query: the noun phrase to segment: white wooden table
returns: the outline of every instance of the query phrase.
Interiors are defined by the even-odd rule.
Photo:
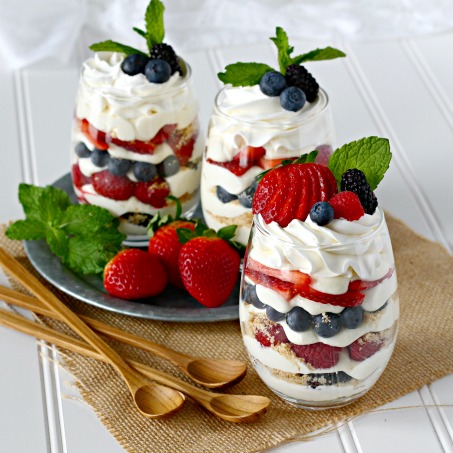
[[[402,219],[422,235],[439,242],[453,252],[453,205],[452,201],[453,145],[453,32],[414,39],[362,43],[352,42],[293,42],[300,52],[327,45],[335,45],[347,53],[347,59],[311,64],[312,72],[329,94],[339,144],[369,135],[378,135],[390,138],[394,158],[390,170],[378,191],[379,203],[394,215]],[[81,452],[90,453],[123,451],[85,403],[78,398],[71,386],[72,378],[47,358],[49,350],[31,338],[0,327],[0,453]],[[22,181],[42,185],[51,183],[69,170],[69,137],[80,63],[64,67],[54,64],[42,64],[15,72],[8,70],[4,58],[0,67],[0,150],[2,161],[0,168],[0,222],[21,218],[22,212],[17,200],[17,185]],[[385,406],[399,410],[379,411],[358,418],[313,441],[282,446],[272,451],[285,452],[453,452],[453,406],[453,374]],[[216,73],[229,63],[236,61],[259,61],[277,64],[271,41],[258,46],[245,46],[196,52],[185,56],[193,68],[195,84],[201,106],[201,121],[206,131],[214,96],[219,87]],[[443,407],[431,407],[435,403]]]

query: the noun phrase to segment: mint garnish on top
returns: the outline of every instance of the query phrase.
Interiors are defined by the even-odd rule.
[[[39,187],[22,183],[19,187],[19,199],[23,207],[27,219],[17,221],[10,225],[5,233],[9,239],[22,240],[36,240],[45,239],[52,253],[60,257],[63,263],[77,273],[82,274],[94,274],[102,272],[107,262],[121,249],[121,245],[126,236],[118,231],[119,221],[105,209],[94,205],[72,205],[68,195],[63,191],[51,186]]]
[[[347,170],[354,169],[361,170],[365,175],[371,190],[375,190],[382,179],[389,166],[392,156],[388,139],[372,136],[354,141],[344,145],[334,151],[330,157],[328,163],[328,167],[334,175],[339,186],[343,175]]]

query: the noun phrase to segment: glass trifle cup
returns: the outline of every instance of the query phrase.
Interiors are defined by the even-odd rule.
[[[120,230],[128,235],[130,240],[146,240],[146,227],[150,219],[159,211],[163,215],[174,212],[176,207],[175,201],[166,197],[173,196],[181,202],[183,215],[190,216],[198,205],[202,154],[204,147],[204,140],[198,126],[198,107],[191,81],[191,68],[180,60],[182,72],[175,72],[165,83],[150,83],[142,72],[132,76],[124,73],[120,68],[125,55],[113,52],[98,52],[85,62],[79,85],[72,136],[72,148],[71,153],[73,186],[79,202],[97,205],[107,209],[120,220]]]
[[[209,227],[216,229],[233,224],[238,226],[235,239],[245,245],[249,236],[252,219],[251,207],[256,184],[255,177],[265,170],[276,166],[286,159],[295,159],[308,152],[318,149],[317,162],[326,165],[334,145],[335,135],[327,94],[321,88],[314,102],[306,102],[301,110],[294,112],[283,109],[277,97],[270,97],[262,93],[259,86],[234,87],[227,85],[217,94],[209,127],[206,148],[203,158],[201,197],[204,217]]]
[[[382,209],[378,208],[373,215],[365,215],[353,222],[341,218],[332,220],[328,225],[320,226],[308,217],[306,221],[294,220],[284,229],[275,222],[266,225],[260,214],[255,215],[244,263],[241,287],[240,320],[244,343],[256,371],[267,386],[286,401],[302,408],[327,408],[340,406],[356,400],[371,388],[384,370],[391,356],[396,341],[399,312],[396,272],[390,238]]]

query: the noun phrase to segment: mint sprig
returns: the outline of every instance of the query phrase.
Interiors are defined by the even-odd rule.
[[[300,64],[309,61],[315,61],[328,60],[346,56],[346,54],[340,50],[330,47],[315,50],[293,57],[290,55],[294,52],[294,47],[290,46],[287,34],[282,27],[276,27],[276,36],[269,39],[276,45],[278,53],[278,61],[280,72],[284,75],[288,66],[292,64]],[[264,63],[248,62],[250,63],[241,62],[227,65],[224,72],[219,72],[218,77],[223,83],[235,86],[251,86],[259,84],[262,76],[267,72],[274,71],[272,67]]]
[[[371,190],[375,190],[382,179],[389,166],[392,156],[388,139],[374,136],[371,136],[343,145],[330,156],[328,163],[328,167],[334,175],[339,186],[343,173],[348,170],[356,168],[363,172],[370,186]]]
[[[149,54],[135,48],[110,40],[103,41],[93,44],[89,47],[92,51],[99,52],[106,51],[123,53],[127,55],[138,54],[149,56],[154,45],[162,43],[165,35],[164,18],[164,12],[165,8],[163,4],[160,0],[151,0],[145,12],[145,31],[137,27],[133,27],[133,30],[145,39],[149,53]]]
[[[107,263],[121,248],[125,235],[118,231],[119,221],[110,214],[107,210],[97,206],[89,205],[72,205],[68,195],[63,191],[52,186],[42,187],[26,184],[19,184],[19,199],[26,215],[26,219],[17,221],[10,225],[6,232],[8,238],[18,240],[46,240],[52,253],[60,257],[63,263],[76,272],[83,275],[101,273]]]

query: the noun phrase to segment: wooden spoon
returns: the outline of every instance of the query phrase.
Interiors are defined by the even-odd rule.
[[[185,393],[214,415],[226,421],[237,423],[247,423],[257,421],[266,411],[270,401],[266,397],[254,395],[240,395],[215,393],[197,388],[179,379],[130,359],[129,364],[144,375],[156,381]],[[98,353],[84,342],[68,336],[47,327],[28,320],[16,314],[0,309],[0,324],[31,335],[61,347],[96,359],[106,361],[105,357]]]
[[[235,384],[243,379],[247,370],[245,363],[239,361],[227,360],[218,360],[192,357],[166,347],[148,340],[118,329],[94,319],[81,315],[78,316],[89,326],[95,330],[115,339],[150,352],[170,361],[174,365],[178,366],[180,370],[195,382],[209,388],[219,388],[229,386]],[[61,317],[57,315],[52,311],[46,308],[35,298],[2,286],[0,286],[0,297],[5,301],[40,314],[62,320]]]
[[[40,300],[43,304],[56,313],[77,333],[83,338],[116,369],[123,378],[128,386],[136,406],[143,415],[150,418],[159,418],[168,416],[181,408],[185,400],[184,395],[178,391],[156,384],[148,382],[140,373],[133,369],[74,313],[11,255],[0,247],[0,263],[6,271],[10,274]]]

